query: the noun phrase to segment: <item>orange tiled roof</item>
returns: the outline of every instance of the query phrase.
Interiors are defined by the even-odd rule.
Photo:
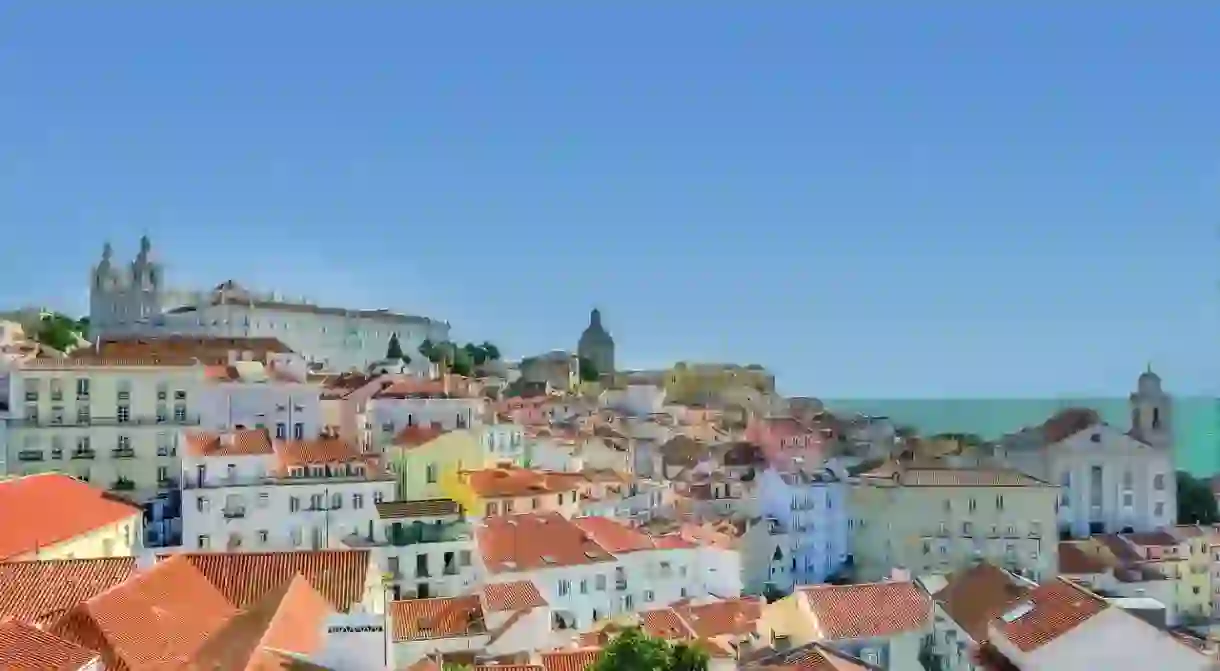
[[[272,589],[285,583],[298,573],[339,612],[349,612],[352,607],[362,602],[369,576],[370,554],[368,550],[324,550],[316,551],[242,553],[186,553],[170,557],[180,557],[191,564],[231,603],[240,608],[245,608],[260,600]]]
[[[22,477],[0,482],[0,560],[18,557],[71,539],[102,527],[137,518],[142,514],[140,509],[127,501],[117,498],[66,475],[49,473]],[[46,511],[71,511],[71,514],[45,515]]]
[[[456,375],[449,375],[447,382],[443,379],[426,379],[414,377],[406,377],[395,380],[376,393],[373,398],[384,399],[415,399],[438,398],[477,398],[480,394],[477,383],[471,379]]]
[[[105,591],[127,579],[137,570],[134,557],[8,562],[0,563],[0,616],[11,616],[27,622],[38,622],[58,616],[76,605]]]
[[[190,431],[185,433],[185,448],[188,455],[196,457],[216,457],[269,455],[273,453],[270,435],[266,429],[239,429],[226,432]]]
[[[1063,541],[1058,544],[1058,573],[1072,575],[1105,573],[1108,569],[1107,565],[1099,558],[1083,550],[1078,542],[1068,541]]]
[[[1045,443],[1057,443],[1101,422],[1098,412],[1092,409],[1076,407],[1062,410],[1044,422],[1041,429]]]
[[[401,447],[418,447],[428,443],[448,432],[439,425],[432,425],[428,426],[420,425],[412,425],[405,428],[396,435],[393,441],[393,445]]]
[[[986,640],[988,622],[1008,608],[1012,604],[1027,595],[1030,590],[1027,586],[1018,583],[1007,573],[989,563],[981,563],[968,569],[950,574],[946,586],[936,594],[935,599],[952,619],[975,641]]]
[[[678,604],[673,607],[699,638],[708,638],[728,635],[735,636],[744,636],[755,631],[757,622],[761,615],[765,599],[754,597],[740,597],[697,605],[689,604]]]
[[[575,650],[567,650],[541,653],[541,664],[545,671],[586,671],[596,663],[601,654],[601,648],[595,647]]]
[[[1179,545],[1180,541],[1171,534],[1163,530],[1149,532],[1121,534],[1121,537],[1135,545],[1149,547],[1173,547]]]
[[[107,668],[122,669],[164,668],[172,662],[189,659],[208,637],[236,613],[236,609],[185,559],[175,557],[158,564],[122,583],[76,606],[51,626],[50,632],[86,647],[100,652]]]
[[[1030,652],[1057,639],[1107,608],[1108,604],[1103,599],[1063,579],[1057,579],[1040,586],[1030,593],[1027,600],[1023,601],[1001,617],[992,621],[992,625],[1022,652]],[[1015,608],[1026,610],[1023,614]]]
[[[695,633],[675,610],[671,608],[655,609],[638,613],[641,627],[648,635],[669,640],[689,640],[695,638]]]
[[[594,541],[580,528],[557,513],[542,513],[485,518],[477,528],[476,537],[480,553],[488,570],[493,573],[524,571],[547,567],[580,565],[613,561],[613,555]]]
[[[276,454],[282,466],[287,467],[315,464],[342,463],[363,460],[363,455],[353,445],[340,438],[319,437],[315,439],[299,440],[275,440],[273,446]]]
[[[477,594],[457,597],[395,601],[390,604],[394,642],[398,642],[483,635],[487,633],[482,609]]]
[[[829,646],[817,642],[788,651],[773,653],[763,659],[744,664],[740,667],[745,671],[879,671],[881,667],[868,664],[857,658],[838,651]]]
[[[500,467],[484,469],[461,471],[466,484],[481,498],[523,497],[552,493],[570,492],[576,490],[588,481],[582,474],[535,470],[516,467]]]
[[[283,585],[270,591],[262,599],[229,620],[218,631],[214,632],[192,657],[193,668],[208,669],[246,669],[252,671],[289,668],[278,653],[282,651],[307,656],[315,653],[322,647],[323,639],[320,626],[333,611],[329,604],[298,574]]]
[[[0,668],[9,671],[77,671],[99,657],[98,653],[27,624],[12,620],[0,623]]]
[[[806,600],[815,617],[821,636],[829,641],[845,639],[889,636],[921,628],[930,620],[932,610],[930,597],[920,588],[908,580],[887,582],[845,585],[822,585],[799,588],[799,592]]]
[[[491,612],[514,611],[546,606],[547,602],[541,595],[533,582],[528,580],[503,583],[486,583],[482,589],[484,607]]]

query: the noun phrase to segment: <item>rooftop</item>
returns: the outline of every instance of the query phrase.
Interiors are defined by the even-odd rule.
[[[123,499],[118,498],[67,475],[48,473],[0,481],[0,560],[15,558],[30,554],[106,526],[130,520],[135,521],[142,515],[140,508]],[[47,511],[71,511],[71,514],[45,515]]]

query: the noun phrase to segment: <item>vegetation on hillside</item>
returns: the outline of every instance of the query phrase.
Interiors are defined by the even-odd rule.
[[[590,671],[707,671],[709,658],[706,652],[686,642],[671,642],[664,639],[649,636],[636,626],[624,631],[607,644],[596,662],[590,667]]]

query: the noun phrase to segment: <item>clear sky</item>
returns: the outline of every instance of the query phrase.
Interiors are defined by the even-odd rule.
[[[775,369],[786,392],[828,396],[949,396],[1124,392],[1149,360],[1176,393],[1217,390],[1217,229],[1220,200],[1220,4],[1212,2],[1073,3],[913,2],[644,2],[111,2],[5,2],[0,12],[0,303],[85,309],[88,271],[107,238],[125,260],[147,232],[174,285],[212,286],[226,279],[354,307],[389,307],[447,318],[460,339],[492,339],[512,356],[574,345],[593,305],[601,307],[625,366],[655,366],[679,359],[759,362]]]

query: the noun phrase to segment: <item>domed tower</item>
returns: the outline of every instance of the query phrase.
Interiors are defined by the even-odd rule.
[[[591,362],[599,374],[604,375],[614,374],[615,345],[613,339],[603,326],[599,309],[592,309],[590,316],[590,322],[579,339],[577,352],[580,357]]]
[[[1130,404],[1132,415],[1132,434],[1154,447],[1168,449],[1173,447],[1172,413],[1172,398],[1163,390],[1160,377],[1150,367],[1139,377],[1136,391],[1130,395]]]

